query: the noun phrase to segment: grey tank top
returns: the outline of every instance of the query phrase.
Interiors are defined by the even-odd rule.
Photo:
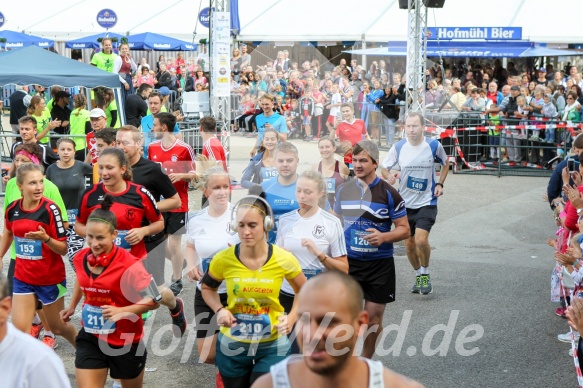
[[[293,361],[297,361],[302,359],[303,355],[293,355],[270,367],[270,371],[272,375],[273,385],[274,388],[291,388],[291,385],[288,373],[288,364]],[[369,381],[368,388],[384,388],[383,369],[383,364],[379,361],[375,361],[365,358],[359,357],[359,359],[364,361],[367,363],[369,372]]]

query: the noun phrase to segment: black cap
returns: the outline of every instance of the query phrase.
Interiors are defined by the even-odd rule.
[[[63,98],[65,97],[69,98],[71,95],[65,91],[60,91],[56,93],[55,94],[55,100],[60,100],[58,99]]]

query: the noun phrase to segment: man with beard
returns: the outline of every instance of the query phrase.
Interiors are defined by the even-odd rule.
[[[362,326],[368,324],[368,313],[362,309],[363,292],[358,283],[349,276],[338,271],[326,271],[312,278],[302,289],[298,297],[298,309],[297,338],[302,354],[294,355],[271,367],[270,373],[263,376],[256,381],[252,388],[266,388],[277,387],[286,388],[310,386],[327,387],[391,387],[410,388],[423,387],[420,383],[383,367],[382,362],[354,356],[358,335]],[[321,325],[331,319],[327,328]],[[337,338],[336,333],[342,333],[342,338]]]

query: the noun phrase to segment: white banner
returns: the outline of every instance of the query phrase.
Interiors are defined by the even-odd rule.
[[[230,59],[230,12],[212,12],[212,40],[211,44],[212,48],[211,59],[213,62],[213,72],[212,76],[215,82],[213,84],[215,88],[212,93],[216,96],[225,97],[230,97],[230,76],[231,72]]]

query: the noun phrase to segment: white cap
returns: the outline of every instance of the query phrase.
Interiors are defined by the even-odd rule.
[[[107,117],[105,113],[102,109],[98,108],[94,108],[96,109],[92,109],[90,113],[90,118],[92,118]]]

